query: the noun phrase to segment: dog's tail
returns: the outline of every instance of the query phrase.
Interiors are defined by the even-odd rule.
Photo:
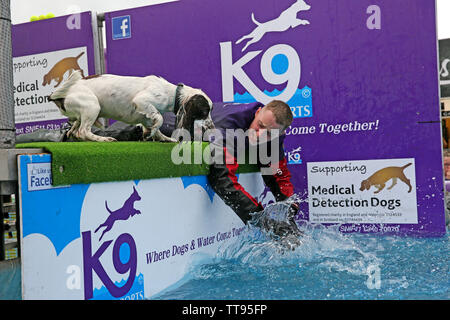
[[[85,52],[81,52],[78,56],[76,56],[77,61],[84,53]]]
[[[82,79],[81,71],[77,70],[76,69],[69,77],[58,89],[51,94],[49,100],[52,101],[59,99],[65,98],[67,95],[68,91],[78,80]]]
[[[402,171],[403,170],[411,165],[412,165],[412,163],[408,163],[408,164],[402,167]]]
[[[107,202],[105,199],[105,206],[108,212],[111,214],[112,212],[109,208],[107,204]]]
[[[261,25],[261,23],[257,21],[254,15],[254,13],[252,13],[251,16],[252,21],[257,25],[259,25],[257,26]]]

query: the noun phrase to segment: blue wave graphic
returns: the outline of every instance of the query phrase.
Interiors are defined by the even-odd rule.
[[[199,185],[200,186],[205,190],[208,195],[211,202],[213,202],[213,198],[215,193],[214,191],[208,183],[207,177],[205,176],[183,176],[185,177],[181,177],[182,182],[185,189],[189,186],[195,184]]]
[[[297,89],[295,93],[292,97],[287,103],[290,106],[294,116],[294,118],[304,118],[313,116],[312,97],[312,88],[306,86],[301,89]],[[233,102],[238,103],[247,103],[256,102],[256,100],[248,91],[243,93],[235,93]],[[276,89],[272,91],[264,90],[264,94],[270,97],[275,97],[281,94],[283,92]]]
[[[93,294],[93,298],[90,300],[119,300],[123,299],[136,300],[141,300],[145,299],[144,290],[144,277],[142,273],[135,277],[133,285],[128,293],[122,297],[116,298],[111,295],[105,286],[104,286],[99,289],[94,289]],[[119,282],[114,283],[117,287],[122,287],[126,282],[125,278]]]

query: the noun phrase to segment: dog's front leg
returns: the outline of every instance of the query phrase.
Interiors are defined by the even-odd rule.
[[[387,188],[387,190],[391,190],[397,183],[397,179],[395,176],[392,180],[392,185],[391,186]]]
[[[386,184],[383,183],[376,185],[377,191],[374,192],[374,194],[377,194],[378,193],[384,189],[385,185]]]
[[[155,141],[164,142],[177,142],[177,140],[173,138],[168,137],[161,133],[159,129],[158,129],[153,137]]]
[[[161,141],[161,139],[164,139],[163,135],[159,133],[159,129],[163,123],[163,117],[156,107],[152,105],[151,101],[151,97],[148,93],[144,92],[139,94],[133,99],[133,103],[136,109],[136,112],[141,115],[140,122],[143,127],[143,132],[144,140],[147,141],[153,138],[157,139],[157,141]]]
[[[293,28],[297,27],[301,25],[308,25],[311,23],[307,20],[304,20],[299,19],[295,20],[291,25],[292,29]]]
[[[78,130],[80,123],[81,122],[77,119],[76,119],[73,124],[69,131],[66,133],[66,137],[69,138],[74,132]]]
[[[145,118],[142,123],[144,127],[143,133],[144,137],[144,140],[148,141],[149,140],[153,138],[154,140],[159,141],[161,140],[155,140],[161,137],[157,134],[159,132],[159,128],[161,127],[163,122],[163,118],[161,114],[158,112],[154,112],[154,113],[147,115],[145,115]]]
[[[55,88],[59,86],[63,80],[63,76],[60,77],[56,78],[55,77],[55,81],[58,83],[53,87]]]

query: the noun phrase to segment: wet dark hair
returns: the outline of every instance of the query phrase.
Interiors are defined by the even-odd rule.
[[[181,127],[189,131],[192,137],[194,137],[194,120],[203,120],[207,118],[210,112],[210,106],[206,98],[202,95],[197,94],[189,99],[185,106],[185,113],[183,121]]]

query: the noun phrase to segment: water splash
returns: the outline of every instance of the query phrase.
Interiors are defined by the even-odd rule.
[[[445,257],[449,257],[450,239],[448,235],[441,239],[418,239],[395,236],[382,236],[363,234],[344,234],[339,231],[339,225],[327,226],[301,221],[298,225],[303,234],[300,240],[303,243],[292,251],[286,249],[268,233],[250,224],[234,241],[221,244],[214,259],[193,264],[184,283],[177,288],[161,295],[159,299],[313,299],[448,299],[449,264]],[[277,203],[266,206],[265,213],[283,221],[286,205]],[[379,268],[381,276],[381,289],[372,289],[367,285],[370,278],[367,270]],[[296,201],[305,201],[303,196],[297,196]]]
[[[228,262],[247,267],[292,266],[302,267],[303,265],[316,264],[320,267],[328,270],[343,271],[357,275],[365,275],[369,265],[379,266],[383,261],[372,252],[367,250],[353,236],[342,234],[339,230],[339,225],[326,227],[322,225],[311,224],[307,221],[297,221],[299,230],[304,234],[298,238],[300,245],[290,250],[283,241],[274,236],[272,230],[266,231],[255,226],[255,222],[267,216],[276,221],[287,222],[289,217],[289,208],[291,204],[306,201],[303,195],[295,195],[283,202],[279,202],[268,205],[262,213],[253,219],[252,223],[248,223],[246,232],[242,232],[232,243],[223,243],[219,248],[215,258],[213,264],[223,264]],[[195,273],[200,269],[190,270]],[[204,274],[204,268],[200,273]]]

